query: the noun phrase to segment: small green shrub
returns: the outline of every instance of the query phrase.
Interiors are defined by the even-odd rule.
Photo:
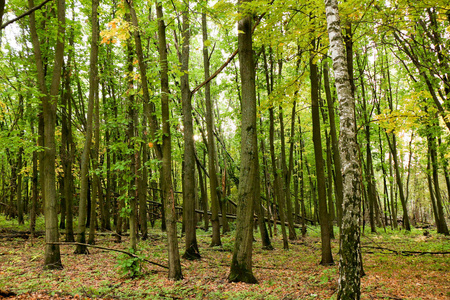
[[[143,259],[138,257],[133,257],[126,254],[122,254],[124,255],[119,256],[117,266],[121,275],[130,278],[134,278],[138,277],[142,275],[142,267],[141,269]],[[133,249],[128,250],[134,254],[135,254]]]

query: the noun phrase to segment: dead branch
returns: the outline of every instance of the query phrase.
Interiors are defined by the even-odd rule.
[[[426,255],[424,254],[437,255],[441,254],[443,255],[450,254],[450,252],[448,251],[441,251],[437,252],[427,251],[416,251],[400,250],[396,250],[384,247],[376,246],[362,246],[362,248],[366,248],[373,249],[388,251],[394,253],[398,255],[408,256],[415,255]]]
[[[142,260],[153,265],[155,265],[163,268],[168,269],[168,267],[159,263],[148,260],[130,252],[118,249],[109,248],[100,246],[82,243],[74,242],[48,242],[45,244],[60,245],[79,245],[94,248],[110,251],[118,252],[129,255],[131,257],[137,258]]]

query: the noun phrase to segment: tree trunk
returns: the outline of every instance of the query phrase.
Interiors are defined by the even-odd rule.
[[[89,88],[89,99],[87,115],[86,132],[84,148],[81,159],[80,182],[80,200],[79,205],[78,228],[77,243],[81,243],[76,246],[75,254],[84,254],[88,253],[87,247],[81,244],[86,243],[86,220],[88,216],[87,213],[87,201],[89,185],[89,163],[92,141],[93,130],[92,123],[94,104],[98,90],[98,44],[99,39],[98,16],[97,10],[99,4],[98,0],[92,0],[91,24],[92,30],[90,61]]]
[[[320,128],[320,116],[318,98],[319,85],[318,84],[318,69],[316,63],[313,62],[313,57],[311,54],[310,61],[311,99],[312,105],[311,107],[313,132],[314,153],[316,172],[319,206],[319,218],[321,230],[322,252],[322,258],[320,264],[325,265],[330,265],[334,264],[331,249],[329,218],[327,208],[327,204],[324,167],[322,151],[322,146]],[[315,40],[311,45],[315,46]]]
[[[360,229],[359,225],[361,196],[359,153],[357,142],[355,112],[355,103],[351,87],[347,63],[343,41],[338,8],[338,4],[336,0],[325,0],[325,7],[330,46],[338,98],[340,105],[340,148],[342,167],[341,171],[343,175],[343,212],[340,241],[339,286],[337,299],[360,299],[361,291],[360,279],[362,270],[360,242]]]
[[[196,164],[192,112],[192,101],[189,83],[189,76],[188,74],[189,68],[190,34],[189,7],[189,0],[185,4],[185,9],[182,14],[183,29],[182,34],[182,45],[181,70],[184,74],[181,78],[181,86],[184,134],[183,135],[184,144],[183,171],[183,203],[184,208],[183,212],[185,228],[185,251],[183,258],[191,260],[200,259],[200,255],[196,237],[196,228],[195,215],[196,191],[195,168]]]
[[[217,193],[218,186],[218,182],[216,166],[216,148],[214,138],[214,117],[212,107],[212,100],[210,94],[210,83],[208,82],[205,86],[206,117],[208,144],[208,160],[210,184],[211,211],[212,213],[211,217],[212,229],[212,240],[210,246],[212,247],[221,245],[219,215],[219,201]],[[208,48],[206,42],[208,39],[206,13],[202,12],[202,28],[203,50],[204,76],[206,81],[210,76],[210,72],[209,68],[210,66]]]
[[[374,182],[374,178],[372,172],[373,168],[371,146],[371,139],[369,113],[369,109],[367,105],[364,80],[362,76],[360,76],[361,93],[364,121],[364,129],[366,140],[366,162],[365,175],[367,186],[367,197],[369,208],[369,220],[372,233],[376,233],[375,216],[376,192],[376,187]],[[358,55],[357,56],[357,63],[359,70],[360,74],[364,74],[364,71],[362,67],[359,62]]]
[[[331,95],[329,79],[328,64],[325,59],[324,64],[323,73],[325,90],[328,109],[328,114],[330,125],[330,132],[332,149],[334,166],[335,166],[335,190],[337,218],[337,222],[339,227],[340,227],[342,219],[342,214],[343,180],[341,171],[341,161],[339,152],[339,148],[337,134],[334,103],[334,99]]]
[[[176,217],[174,193],[172,184],[171,169],[171,165],[172,161],[171,156],[171,138],[169,118],[170,118],[169,107],[169,94],[168,65],[167,56],[166,33],[166,26],[163,17],[163,9],[161,3],[156,3],[156,9],[158,21],[159,58],[159,62],[161,66],[161,103],[162,125],[163,129],[162,134],[162,187],[165,211],[167,231],[168,241],[169,271],[169,279],[176,280],[182,280],[182,276],[180,260],[176,227]]]
[[[37,33],[35,21],[35,13],[30,13],[30,29],[36,64],[39,88],[42,95],[41,97],[43,110],[42,115],[44,128],[43,143],[44,149],[43,153],[42,168],[43,188],[46,240],[44,264],[44,269],[61,269],[62,265],[60,257],[60,250],[59,245],[48,243],[58,242],[59,238],[55,178],[55,166],[56,148],[55,137],[56,115],[57,99],[59,92],[61,72],[64,56],[65,22],[65,0],[59,0],[57,4],[58,24],[58,37],[55,48],[54,64],[50,90],[48,93],[46,85],[44,65],[41,51],[41,47]],[[28,0],[29,8],[34,7],[33,0]]]
[[[38,193],[38,154],[36,150],[34,150],[32,156],[32,185],[31,190],[32,188],[32,198],[30,214],[30,230],[31,236],[35,236],[36,215],[37,215]],[[32,122],[31,125],[31,132],[34,136],[34,122]]]
[[[284,129],[284,120],[282,108],[283,107],[279,106],[280,133],[281,143],[281,162],[282,168],[281,168],[283,172],[281,177],[282,181],[283,196],[285,201],[287,214],[287,218],[289,231],[289,240],[295,240],[297,239],[294,226],[292,205],[291,201],[290,192],[290,179],[291,173],[286,164],[285,136]],[[292,120],[295,120],[295,116],[292,116]],[[281,75],[281,66],[280,68],[280,77]],[[295,101],[294,103],[294,109],[295,107]]]
[[[438,169],[437,153],[436,149],[437,147],[436,142],[436,138],[429,132],[427,137],[430,156],[431,160],[432,170],[432,179],[433,177],[436,205],[437,215],[439,222],[436,222],[437,228],[437,232],[445,235],[449,235],[449,232],[445,218],[440,188],[439,184]]]
[[[229,277],[229,281],[234,282],[257,283],[252,271],[253,215],[254,208],[255,197],[259,197],[260,187],[257,139],[256,110],[255,67],[253,59],[252,38],[252,15],[245,15],[238,21],[238,40],[240,71],[242,91],[242,112],[241,135],[241,159],[239,183],[236,229],[236,236]]]

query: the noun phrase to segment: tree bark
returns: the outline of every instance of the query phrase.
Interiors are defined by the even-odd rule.
[[[320,264],[325,265],[330,265],[334,264],[331,249],[329,218],[328,214],[326,192],[323,153],[320,129],[319,95],[318,74],[317,64],[313,62],[313,56],[311,53],[310,62],[311,98],[311,109],[312,117],[314,153],[315,161],[319,207],[319,218],[321,230],[322,254],[322,258]],[[315,40],[311,45],[315,46]]]
[[[252,16],[245,13],[238,23],[238,40],[240,71],[242,91],[241,151],[241,159],[238,196],[236,236],[229,276],[228,281],[235,282],[256,283],[257,281],[253,274],[252,267],[253,216],[255,197],[259,197],[260,187],[257,139],[256,111],[255,68],[253,59],[252,38]],[[245,1],[239,1],[240,4]]]
[[[170,118],[169,107],[169,94],[168,65],[167,56],[166,33],[166,26],[163,17],[163,8],[161,3],[156,3],[156,9],[158,21],[159,61],[161,68],[161,95],[162,133],[162,188],[164,201],[167,231],[168,241],[169,271],[169,279],[176,280],[182,280],[182,276],[180,260],[176,227],[176,218],[174,192],[173,190],[171,172],[171,164],[172,160],[171,155],[171,138],[169,118]]]
[[[434,184],[435,198],[436,202],[437,216],[440,222],[436,222],[437,228],[437,232],[445,235],[449,235],[449,230],[445,218],[441,193],[440,189],[438,171],[437,150],[436,138],[429,132],[427,137],[430,156],[431,160],[432,170],[432,176]]]
[[[45,78],[44,61],[41,52],[41,45],[37,33],[34,13],[30,13],[30,29],[37,70],[37,78],[42,100],[44,133],[43,137],[44,147],[42,165],[43,163],[42,171],[43,183],[44,207],[46,235],[46,242],[58,242],[59,238],[55,178],[55,168],[56,148],[55,137],[56,115],[57,99],[59,91],[61,76],[61,72],[64,56],[65,24],[65,0],[58,0],[57,5],[58,23],[59,23],[57,32],[58,38],[55,47],[54,64],[50,90],[48,91]],[[46,244],[45,250],[44,269],[61,269],[62,265],[60,257],[60,250],[59,245]],[[27,0],[30,8],[34,7],[33,0]]]
[[[210,187],[211,210],[212,214],[211,216],[212,230],[212,240],[210,246],[212,247],[221,245],[219,215],[219,200],[217,192],[218,186],[218,182],[216,164],[216,148],[214,138],[214,123],[213,106],[210,91],[210,82],[208,81],[205,85],[206,118],[207,130],[208,160]],[[202,29],[203,51],[204,76],[206,81],[210,76],[210,66],[208,48],[206,44],[208,39],[206,13],[202,12]]]
[[[297,238],[295,231],[294,225],[292,205],[291,201],[290,192],[290,181],[291,173],[286,164],[286,152],[284,126],[284,118],[282,108],[283,107],[279,106],[280,133],[281,143],[281,158],[282,172],[283,170],[282,177],[282,182],[283,196],[285,201],[286,207],[286,214],[288,223],[289,233],[289,240],[296,240]],[[292,116],[292,120],[295,120],[295,116],[296,115]],[[281,66],[280,68],[280,77],[281,75]],[[294,109],[295,107],[295,101],[294,103]]]
[[[75,254],[87,254],[88,252],[87,247],[83,245],[86,241],[86,221],[88,216],[87,213],[87,203],[89,184],[89,163],[92,141],[93,130],[92,125],[93,112],[94,108],[94,103],[98,93],[98,50],[99,38],[98,13],[97,13],[99,2],[98,0],[92,0],[91,25],[92,29],[91,40],[90,65],[89,78],[89,95],[87,116],[85,141],[84,148],[81,159],[80,182],[80,200],[79,205],[78,228],[77,242],[78,242],[75,252]]]
[[[201,258],[198,247],[196,235],[195,209],[196,197],[196,189],[195,170],[196,164],[192,112],[192,101],[189,83],[189,61],[190,41],[189,0],[185,4],[185,9],[182,14],[182,39],[181,70],[184,74],[181,78],[181,88],[182,100],[183,122],[184,132],[183,137],[184,143],[183,172],[183,196],[184,212],[183,210],[185,229],[185,251],[183,258],[193,260]]]
[[[343,212],[340,241],[339,286],[337,299],[360,299],[361,294],[360,283],[362,264],[361,265],[360,230],[359,224],[361,197],[359,151],[357,143],[355,112],[355,101],[352,93],[340,22],[337,0],[325,0],[325,5],[327,24],[327,28],[329,37],[331,54],[335,76],[335,80],[340,107],[340,150],[342,166],[341,171],[343,175]]]
[[[339,142],[337,137],[338,135],[336,127],[334,101],[334,99],[331,95],[329,79],[328,64],[326,60],[324,62],[323,69],[324,83],[327,103],[328,109],[328,114],[330,125],[330,132],[332,149],[334,166],[335,166],[335,193],[336,201],[337,221],[339,228],[342,220],[342,212],[343,182],[341,170],[341,161],[339,151]]]

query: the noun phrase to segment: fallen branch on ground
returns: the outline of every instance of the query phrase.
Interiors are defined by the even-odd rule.
[[[424,254],[437,255],[441,254],[443,255],[450,254],[450,252],[446,251],[435,252],[429,251],[414,251],[400,250],[396,250],[383,247],[375,246],[362,246],[362,248],[367,248],[381,250],[388,251],[394,253],[398,255],[410,256],[411,255],[426,255]]]
[[[94,245],[82,243],[74,242],[47,242],[47,244],[58,245],[79,245],[94,248],[110,251],[118,252],[126,254],[132,257],[140,259],[146,262],[163,268],[168,269],[168,267],[164,265],[149,260],[127,251],[116,249],[110,248]]]

